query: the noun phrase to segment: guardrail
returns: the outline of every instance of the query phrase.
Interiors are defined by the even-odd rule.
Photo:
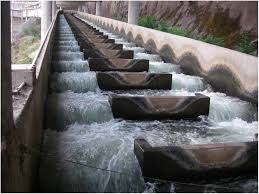
[[[258,58],[253,56],[229,49],[213,45],[196,40],[167,33],[139,26],[130,24],[112,19],[76,11],[69,11],[69,13],[75,13],[80,17],[88,20],[106,29],[108,29],[115,33],[119,34],[138,45],[143,47],[148,51],[159,54],[166,62],[171,62],[180,65],[185,74],[198,75],[204,77],[206,81],[212,85],[216,91],[224,92],[229,95],[240,97],[242,99],[257,103],[258,92]]]

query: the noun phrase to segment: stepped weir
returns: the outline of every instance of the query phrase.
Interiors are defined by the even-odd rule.
[[[246,191],[247,185],[256,183],[257,163],[257,141],[254,141],[254,135],[257,131],[257,107],[250,103],[215,91],[202,77],[186,75],[178,65],[164,62],[159,55],[150,53],[119,35],[106,30],[85,19],[76,14],[61,13],[58,17],[49,81],[49,87],[45,113],[46,121],[42,146],[43,152],[56,157],[58,162],[48,157],[41,157],[39,173],[41,192],[166,192],[175,191],[181,192],[188,191],[188,185],[181,185],[178,181],[187,181],[196,185],[191,188],[199,192],[207,191],[204,185],[211,185],[211,191],[221,192],[229,192],[231,187],[236,191]],[[231,179],[232,174],[238,175],[236,179]],[[215,176],[225,172],[224,176]],[[194,179],[199,176],[199,181]],[[235,160],[242,157],[240,161]]]
[[[10,1],[1,2],[2,23],[5,28],[1,33],[2,46],[2,85],[2,122],[1,147],[2,181],[3,192],[257,192],[258,186],[258,93],[258,58],[254,56],[189,38],[146,28],[137,25],[139,1],[128,1],[128,23],[102,17],[102,1],[96,1],[96,15],[91,15],[82,10],[74,11],[77,7],[82,8],[82,2],[42,1],[41,44],[31,65],[11,64],[10,9]]]

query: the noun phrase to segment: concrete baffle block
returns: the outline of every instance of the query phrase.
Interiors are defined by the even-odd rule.
[[[149,69],[149,60],[141,59],[117,59],[97,58],[93,58],[89,57],[88,60],[90,71],[116,71],[137,72],[148,71]]]
[[[172,75],[170,74],[162,73],[164,74],[152,73],[139,73],[135,72],[130,73],[114,72],[98,72],[96,75],[99,88],[103,90],[118,90],[139,89],[171,89],[172,79]]]
[[[234,175],[257,174],[258,170],[258,141],[235,143],[198,144],[194,145],[166,146],[160,147],[152,147],[144,138],[137,138],[134,142],[134,152],[137,158],[142,171],[142,175],[145,177],[177,181],[194,182],[202,179],[206,180],[232,176]]]
[[[109,95],[109,101],[111,105],[112,110],[114,118],[121,118],[135,120],[161,119],[195,119],[201,115],[208,115],[209,112],[210,98],[200,93],[196,93],[195,96],[138,96],[116,95]]]

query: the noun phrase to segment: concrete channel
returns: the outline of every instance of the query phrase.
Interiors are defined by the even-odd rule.
[[[252,103],[228,96],[224,93],[214,92],[212,88],[203,78],[184,74],[179,66],[171,63],[165,63],[158,55],[149,53],[144,49],[126,40],[119,35],[107,31],[99,27],[77,14],[66,13],[58,15],[49,80],[49,87],[45,115],[46,120],[43,140],[42,151],[51,157],[41,157],[39,172],[40,191],[45,192],[174,192],[208,191],[207,185],[211,186],[210,191],[220,192],[239,191],[254,191],[256,181],[258,148],[254,136],[257,131],[257,107]],[[197,184],[190,187],[176,182],[180,180]],[[212,176],[204,176],[207,172]],[[222,173],[227,176],[220,176]]]

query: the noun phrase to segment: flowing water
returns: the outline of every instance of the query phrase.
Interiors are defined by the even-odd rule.
[[[229,142],[252,141],[257,130],[258,125],[257,118],[257,107],[248,102],[220,93],[213,92],[210,86],[200,77],[182,74],[179,66],[170,63],[166,63],[157,55],[147,53],[144,49],[129,42],[120,36],[99,28],[90,22],[88,23],[99,29],[117,42],[122,43],[125,50],[134,50],[134,58],[150,60],[149,72],[166,72],[172,74],[172,90],[161,90],[101,91],[98,87],[95,72],[90,72],[87,60],[84,59],[71,30],[63,15],[61,15],[58,23],[56,45],[52,63],[52,73],[50,77],[49,92],[46,110],[46,128],[44,132],[43,151],[49,157],[42,157],[40,168],[40,190],[44,192],[186,192],[194,191],[195,185],[190,188],[176,183],[165,183],[157,181],[150,183],[143,180],[138,162],[133,151],[134,139],[141,136],[148,140],[151,145],[156,146]],[[208,95],[211,99],[209,116],[196,121],[177,120],[151,121],[133,121],[118,119],[114,119],[111,110],[108,100],[108,95],[114,93],[128,95],[193,95],[196,91]],[[232,177],[212,182],[203,182],[203,184],[212,184],[211,188],[195,186],[198,192],[215,191],[216,185],[227,187],[224,191],[228,192],[228,188],[234,188],[242,192],[257,192],[257,177]],[[112,170],[105,171],[95,167]]]

